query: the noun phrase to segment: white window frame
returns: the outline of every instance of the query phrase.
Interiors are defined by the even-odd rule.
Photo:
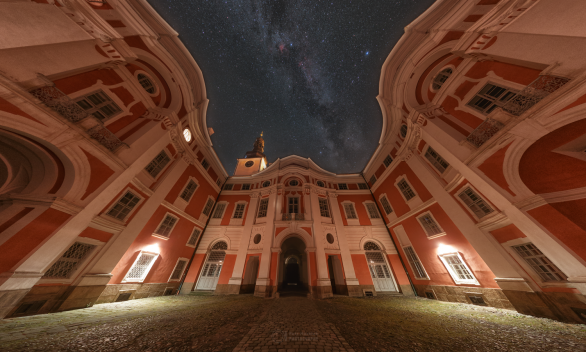
[[[268,203],[269,205],[269,197],[265,197],[267,198],[260,198],[259,201],[259,205],[256,216],[257,219],[264,219],[267,217],[269,210]],[[263,216],[258,216],[260,215],[261,207],[261,203],[266,199],[267,207]]]
[[[464,105],[474,112],[482,114],[484,116],[488,115],[497,108],[503,106],[520,92],[514,88],[507,82],[505,83],[497,82],[495,83],[492,79],[486,81],[476,86],[480,87],[467,99],[461,101],[467,101]],[[487,95],[481,95],[480,93],[488,84],[506,90],[499,97],[493,100]],[[475,108],[472,102],[477,96],[482,99],[492,102],[489,106],[483,110]],[[503,102],[501,99],[508,93],[514,94],[507,100]]]
[[[432,169],[439,173],[440,175],[444,175],[445,173],[450,167],[451,166],[447,160],[441,156],[442,155],[429,145],[427,145],[422,155],[424,160],[432,167]],[[430,161],[427,157],[427,154],[431,148],[438,156],[440,158],[446,163],[449,165],[443,169],[445,170],[442,171],[437,168],[435,164]],[[435,161],[439,163],[435,157],[434,159]]]
[[[122,283],[130,282],[141,283],[145,280],[157,259],[158,259],[159,253],[144,251],[140,251],[134,262],[126,273],[123,280],[122,279]],[[146,254],[150,255],[154,255],[154,257],[145,271],[141,278],[137,279],[128,279],[127,276],[132,270],[135,266],[143,254],[143,253]]]
[[[207,160],[205,157],[201,160],[200,165],[201,165],[203,169],[207,171],[211,166],[211,165]],[[204,166],[204,162],[208,165],[206,166],[205,164]]]
[[[422,228],[428,240],[434,239],[440,237],[445,236],[446,234],[445,230],[442,228],[440,224],[430,211],[426,211],[416,216],[416,218],[419,224]],[[429,216],[434,221],[436,225],[441,231],[440,233],[432,235],[430,235],[427,231],[420,218],[421,218],[425,216]]]
[[[159,179],[165,172],[170,166],[173,162],[173,157],[169,150],[165,147],[158,153],[147,163],[142,170],[147,176],[149,179],[155,181]],[[169,158],[169,162],[161,169],[157,175],[153,177],[146,169],[155,159],[161,152],[164,152],[167,156]]]
[[[231,191],[233,190],[234,184],[229,184],[227,183],[223,185],[223,190],[227,191]]]
[[[360,190],[368,190],[369,188],[367,183],[359,183],[357,184],[359,189]]]
[[[142,195],[138,194],[139,192],[135,190],[130,187],[126,187],[122,192],[121,194],[103,214],[109,219],[113,219],[114,221],[118,221],[124,223],[125,223],[128,218],[132,216],[133,213],[138,209],[140,205],[145,199]],[[123,219],[119,219],[112,216],[108,215],[109,211],[125,196],[127,192],[131,192],[134,195],[140,199],[136,204],[130,211]]]
[[[377,179],[376,175],[374,174],[370,177],[369,181],[373,186],[376,183]]]
[[[329,203],[328,198],[324,197],[318,197],[318,205],[320,209],[320,216],[322,217],[331,218],[331,212]],[[324,202],[325,200],[325,209],[322,209],[322,202]],[[326,216],[322,215],[325,211],[328,215]]]
[[[196,192],[200,189],[200,185],[198,181],[198,180],[191,176],[190,176],[187,181],[184,185],[179,193],[178,197],[178,201],[179,200],[187,204],[192,200]],[[187,186],[192,180],[196,185],[196,187],[194,191],[189,198],[189,200],[186,200],[181,197],[182,194],[185,190]]]
[[[317,186],[320,187],[325,188],[326,186],[325,182],[320,180],[317,180],[316,183]],[[321,182],[321,186],[320,184]]]
[[[156,97],[159,93],[159,86],[157,80],[156,80],[148,73],[143,70],[136,70],[134,74],[137,84],[138,82],[137,86],[140,87],[141,91],[148,95],[152,97]],[[152,86],[155,90],[153,93],[148,92],[140,82],[138,75],[142,75],[141,74],[145,76],[150,82]]]
[[[287,209],[286,213],[291,214],[289,211],[290,199],[295,198],[297,198],[297,213],[294,214],[300,214],[301,212],[301,196],[296,194],[297,195],[289,195],[287,196],[286,211]]]
[[[266,181],[262,181],[261,186],[263,188],[270,187],[272,184],[271,180],[264,180]],[[268,181],[268,183],[265,187],[265,182],[266,184]]]
[[[497,213],[497,211],[494,206],[483,197],[470,183],[466,183],[466,184],[459,188],[457,192],[454,193],[454,197],[468,212],[470,214],[478,221],[482,221],[488,217]],[[459,195],[467,188],[469,188],[481,199],[492,209],[492,212],[484,215],[483,217],[478,217],[466,203],[461,199]]]
[[[225,215],[226,210],[229,204],[229,202],[225,201],[218,201],[214,206],[211,212],[210,211],[211,221],[219,220],[221,221]],[[218,208],[219,205],[223,205],[224,206],[221,213],[220,217],[214,217]]]
[[[172,232],[179,222],[180,218],[176,215],[172,213],[168,212],[163,216],[163,217],[159,224],[158,225],[155,229],[155,230],[152,234],[152,236],[162,239],[167,240],[169,239],[172,233]],[[169,216],[176,219],[176,220],[173,225],[169,231],[168,238],[163,235],[157,233],[156,231],[158,231],[160,227],[168,216]]]
[[[95,118],[103,123],[109,121],[122,114],[126,112],[119,103],[114,100],[110,94],[109,94],[101,88],[84,94],[74,99],[75,105],[82,109]],[[96,94],[100,95],[101,94],[106,97],[106,100],[98,105],[96,105],[88,99],[88,97]],[[103,107],[110,104],[114,104],[118,111],[108,117],[101,109]],[[83,100],[89,101],[92,108],[86,109],[82,107],[77,103]],[[95,111],[104,116],[104,120],[94,115]],[[102,99],[105,97],[101,97]]]
[[[402,246],[402,249],[404,253],[408,263],[411,268],[414,275],[415,279],[420,280],[430,280],[429,275],[426,270],[422,262],[411,243],[407,245]],[[411,249],[416,260],[417,260],[421,267],[425,275],[424,277],[419,277],[417,276],[418,270],[415,269],[413,263],[412,265],[412,260],[413,260],[407,252],[406,248],[411,248]]]
[[[79,277],[85,270],[89,262],[94,259],[95,255],[99,253],[102,248],[106,243],[98,240],[85,237],[76,237],[59,255],[59,256],[48,265],[43,272],[43,276],[46,271],[50,269],[69,249],[75,242],[77,242],[95,246],[87,254],[78,264],[76,269],[70,273],[69,278],[41,278],[38,283],[39,284],[66,283],[71,283]]]
[[[417,206],[421,204],[422,204],[422,202],[418,194],[413,186],[405,174],[398,177],[397,178],[394,184],[394,185],[407,205],[412,209]],[[401,189],[398,185],[402,180],[406,180],[405,181],[408,185],[415,196],[409,200],[408,201]]]
[[[251,189],[251,185],[250,183],[246,183],[241,185],[241,190],[250,190]],[[248,187],[245,189],[246,185]]]
[[[244,201],[239,201],[235,203],[231,219],[236,220],[243,220],[245,216],[246,212],[247,205],[248,203]],[[235,218],[235,216],[238,205],[243,205],[242,215],[243,216],[239,218]]]
[[[392,206],[386,193],[384,193],[379,195],[379,202],[383,208],[384,211],[387,216],[388,216],[394,213],[394,210]],[[385,208],[382,200],[383,198],[385,199],[391,210],[388,214],[387,211]]]
[[[567,279],[568,275],[547,255],[538,247],[531,241],[527,238],[519,238],[507,242],[502,244],[509,253],[519,264],[532,279],[541,287],[567,287],[568,282]],[[530,244],[535,246],[565,277],[566,275],[566,280],[562,281],[545,281],[521,255],[516,251],[513,247]]]
[[[439,92],[446,83],[454,74],[455,70],[455,66],[449,65],[445,66],[438,71],[433,78],[430,83],[430,90],[435,93]],[[444,76],[447,76],[445,80],[442,82],[436,82],[436,80],[438,80],[440,74]],[[449,69],[451,72],[447,75],[443,72]],[[437,88],[433,85],[437,85],[436,84],[440,86]]]
[[[365,210],[370,220],[382,220],[382,218],[380,212],[379,213],[377,205],[375,202],[371,201],[367,201],[363,202],[365,209]],[[377,217],[373,217],[371,216],[371,212],[369,211],[368,206],[370,204],[374,207],[374,211],[376,212]]]
[[[207,199],[205,200],[204,205],[201,212],[200,217],[200,221],[204,221],[208,219],[207,218],[213,215],[212,212],[214,211],[215,203],[215,199],[208,195]],[[206,208],[206,206],[211,199],[212,203],[212,204],[209,215],[206,215],[204,212]]]
[[[176,264],[171,272],[168,282],[176,282],[180,281],[182,277],[186,270],[189,263],[189,259],[188,258],[180,257],[179,259],[178,257]],[[179,264],[180,261],[184,261],[185,262],[185,266],[182,270],[179,276],[180,277],[176,279],[172,279],[173,274],[175,271],[175,270]]]
[[[459,252],[453,252],[451,253],[445,253],[438,255],[441,261],[448,271],[454,282],[458,285],[474,285],[478,286],[480,285],[475,276],[473,271],[472,271],[464,260]],[[449,256],[453,256],[457,256],[462,265],[464,266],[474,279],[472,280],[461,280],[458,276],[453,270],[449,263],[446,261],[445,257]]]
[[[383,166],[384,164],[385,168],[387,168],[391,165],[394,160],[388,153],[387,155],[383,161]],[[387,163],[388,159],[390,159],[390,162]]]
[[[194,227],[191,234],[186,243],[187,248],[188,247],[195,248],[196,245],[199,237],[202,235],[203,230],[199,228],[196,226],[194,226]],[[199,232],[195,239],[195,243],[193,245],[189,244],[190,241],[193,237],[195,233],[195,231],[199,231]]]
[[[337,186],[338,184],[338,189],[341,190],[349,190],[348,185],[347,183],[338,183]]]
[[[359,218],[356,208],[355,203],[351,201],[344,201],[340,203],[342,206],[342,210],[343,208],[345,218],[349,226],[358,225],[360,225]],[[346,209],[346,205],[351,205],[353,208],[356,218],[349,218]]]

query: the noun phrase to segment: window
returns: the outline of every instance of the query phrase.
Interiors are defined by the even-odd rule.
[[[295,214],[299,213],[299,198],[297,197],[290,197],[288,200],[288,213],[295,213]]]
[[[346,218],[349,219],[357,219],[357,216],[354,207],[354,205],[350,203],[346,203],[342,206],[344,206],[344,210],[346,214]]]
[[[172,230],[177,222],[178,218],[169,214],[167,214],[157,229],[154,234],[164,237],[168,238]]]
[[[225,190],[232,190],[233,188],[233,184],[225,184],[223,188]]]
[[[442,230],[430,213],[427,213],[422,215],[417,218],[418,220],[421,224],[425,231],[428,237],[434,237],[438,235],[444,234],[443,230]]]
[[[403,248],[408,260],[416,278],[421,279],[428,279],[427,273],[426,272],[421,262],[415,252],[412,246],[408,246]]]
[[[228,248],[227,243],[223,241],[219,241],[213,245],[211,249],[214,250],[227,250]]]
[[[485,114],[489,114],[497,107],[502,106],[516,95],[516,93],[506,88],[498,86],[488,83],[475,95],[467,105]]]
[[[335,240],[334,237],[331,233],[329,233],[326,235],[326,239],[329,244],[333,244]]]
[[[271,182],[269,181],[264,181],[262,185],[264,187],[269,187],[271,184]]]
[[[112,101],[107,94],[100,90],[100,91],[87,95],[83,97],[76,101],[77,104],[87,112],[100,120],[112,117],[118,114],[122,111],[117,104]]]
[[[195,246],[199,237],[200,233],[201,235],[201,230],[197,229],[199,228],[194,228],[194,229],[187,243],[188,246]]]
[[[260,218],[265,217],[267,216],[268,204],[269,199],[267,198],[263,199],[261,199],[260,203],[257,217]]]
[[[440,255],[440,257],[453,279],[456,284],[478,284],[478,283],[474,276],[467,266],[462,260],[459,254],[455,253],[456,254],[450,254]]]
[[[425,154],[426,159],[441,173],[442,173],[446,170],[449,165],[449,163],[442,158],[435,150],[430,147],[429,146]]]
[[[368,189],[368,185],[365,183],[358,183],[359,190],[360,189]]]
[[[440,89],[445,81],[447,80],[452,73],[452,69],[448,68],[446,68],[437,74],[433,81],[432,85],[432,89],[436,91]]]
[[[393,212],[392,208],[386,196],[384,196],[379,199],[384,210],[387,215]]]
[[[325,186],[324,182],[320,181],[317,181],[317,185],[320,187],[325,187]]]
[[[141,252],[137,258],[123,281],[131,281],[140,282],[145,279],[157,256],[156,254]]]
[[[220,187],[221,187],[221,183],[222,183],[221,179],[218,178],[216,181],[217,186]]]
[[[553,264],[533,243],[528,243],[512,247],[531,267],[541,278],[544,281],[565,281],[567,278],[555,264]]]
[[[250,184],[243,184],[241,190],[250,190]]]
[[[252,167],[254,165],[254,161],[248,161],[245,163],[245,167]]]
[[[210,199],[209,198],[203,210],[203,213],[205,216],[209,216],[214,204],[214,200]]]
[[[190,180],[182,192],[180,196],[180,198],[181,198],[186,201],[189,202],[194,193],[198,186],[193,180]]]
[[[206,171],[208,169],[210,165],[207,161],[206,159],[203,159],[201,163],[201,164]]]
[[[346,183],[338,183],[338,189],[343,190],[348,190],[348,187]]]
[[[461,200],[466,204],[479,219],[493,212],[493,209],[475,192],[469,187],[468,187],[458,195]]]
[[[145,168],[145,170],[154,178],[158,177],[157,176],[165,167],[170,161],[170,159],[166,152],[163,149]]]
[[[399,188],[399,189],[407,201],[413,199],[416,195],[410,186],[405,179],[403,179],[396,184]]]
[[[262,238],[263,237],[259,234],[256,234],[253,240],[254,245],[255,244],[259,244]]]
[[[234,219],[242,219],[243,217],[244,212],[246,204],[244,203],[237,203],[235,209],[233,216]]]
[[[123,221],[137,204],[141,199],[128,190],[121,199],[119,199],[114,205],[106,214],[107,215],[119,220]]]
[[[364,250],[373,250],[380,251],[381,249],[376,243],[372,242],[366,242],[364,245]]]
[[[223,216],[226,205],[225,203],[218,203],[213,214],[212,218],[221,219]]]
[[[372,185],[374,185],[377,179],[375,175],[372,175],[369,181],[371,184]]]
[[[369,216],[372,219],[379,219],[380,217],[376,204],[372,203],[365,203]]]
[[[142,74],[138,74],[137,77],[139,82],[144,89],[150,94],[154,94],[156,91],[156,89],[151,80],[146,75]]]
[[[289,186],[298,186],[299,182],[296,180],[292,180],[289,182]]]
[[[79,242],[74,242],[65,252],[47,271],[43,276],[43,278],[53,279],[58,278],[68,279],[78,268],[80,264],[96,246]]]
[[[383,162],[386,168],[387,167],[392,163],[393,160],[388,154]]]
[[[190,142],[192,138],[192,135],[189,129],[185,128],[183,131],[184,138],[186,142]]]
[[[328,202],[326,198],[320,198],[322,197],[318,198],[319,201],[320,213],[322,217],[330,217]]]
[[[407,125],[402,124],[400,130],[400,134],[402,138],[405,138],[407,133],[408,129]]]
[[[173,271],[169,280],[169,281],[176,280],[180,280],[183,273],[187,265],[188,261],[187,259],[179,259]]]

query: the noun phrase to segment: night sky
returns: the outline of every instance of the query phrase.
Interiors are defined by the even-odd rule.
[[[176,31],[202,70],[209,100],[206,124],[216,132],[211,138],[215,149],[229,175],[233,173],[237,158],[243,158],[246,151],[251,150],[256,137],[264,130],[265,152],[269,162],[293,154],[310,158],[324,169],[338,173],[361,172],[376,148],[382,128],[382,113],[376,100],[382,64],[404,32],[404,28],[432,4],[434,0],[365,0],[310,1],[306,0],[208,0],[149,0],[149,2]]]

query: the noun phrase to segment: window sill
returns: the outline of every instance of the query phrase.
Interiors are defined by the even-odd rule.
[[[169,237],[167,237],[154,233],[152,235],[153,237],[157,237],[157,238],[165,240],[169,240]]]
[[[243,222],[243,219],[241,218],[235,218],[237,219],[232,218],[231,220],[230,218],[230,223],[228,224],[232,225],[241,226]]]
[[[360,224],[359,219],[347,219],[347,222],[348,226],[359,226]]]
[[[446,235],[448,234],[444,232],[444,233],[437,234],[432,236],[427,236],[427,239],[430,240],[445,236]]]

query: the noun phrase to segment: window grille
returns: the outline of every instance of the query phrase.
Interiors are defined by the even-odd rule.
[[[210,165],[207,161],[206,159],[203,159],[201,163],[201,164],[203,167],[203,168],[207,170],[208,169]]]
[[[222,183],[221,179],[217,179],[216,182],[217,186],[220,187],[221,187],[221,183]]]
[[[115,205],[108,211],[106,215],[110,216],[116,219],[123,221],[137,204],[141,199],[128,190],[123,197],[115,203]]]
[[[299,182],[296,180],[292,180],[289,182],[289,186],[298,186]]]
[[[386,159],[385,157],[383,164],[384,162],[385,167],[390,167],[388,166],[392,163],[393,159],[388,155],[387,154]]]
[[[152,82],[146,75],[142,74],[138,74],[137,76],[138,80],[141,85],[145,90],[146,91],[151,94],[154,94],[156,90],[155,87]]]
[[[478,218],[481,218],[493,212],[493,209],[475,192],[469,187],[468,187],[458,195],[463,202],[467,205]]]
[[[228,248],[226,242],[222,241],[218,241],[220,242],[215,243],[211,249],[214,250],[227,250]],[[223,259],[224,258],[220,259],[223,260]]]
[[[182,192],[180,196],[180,198],[181,198],[186,201],[189,202],[189,201],[193,195],[198,186],[193,180],[190,180]]]
[[[402,138],[405,138],[407,133],[408,129],[407,125],[402,125],[400,129],[400,134]]]
[[[141,253],[131,269],[130,269],[125,278],[125,280],[130,281],[139,281],[143,280],[146,276],[156,257],[156,255],[152,254],[145,253]]]
[[[170,278],[170,280],[178,280],[180,279],[187,264],[187,260],[180,259],[177,263],[175,268],[174,269]]]
[[[214,204],[214,200],[210,199],[209,198],[203,210],[203,213],[205,216],[209,216]]]
[[[199,237],[200,233],[201,235],[201,230],[195,228],[192,233],[187,243],[187,245],[191,246],[195,246]]]
[[[384,257],[380,251],[376,251],[378,252],[365,252],[367,260],[369,263],[385,263]]]
[[[233,184],[225,184],[223,188],[225,190],[232,190],[233,188]]]
[[[544,281],[565,281],[567,278],[559,268],[554,264],[532,243],[527,243],[522,245],[512,246],[515,250],[531,267],[541,278]]]
[[[292,214],[296,214],[299,213],[299,198],[297,197],[290,197],[288,200],[288,213]]]
[[[322,197],[318,198],[319,201],[320,213],[322,217],[330,217],[328,202],[329,201],[325,198],[320,198]]]
[[[366,242],[364,246],[364,250],[381,250],[381,249],[376,243],[372,242]]]
[[[212,218],[221,219],[224,213],[224,212],[226,205],[225,203],[218,203],[213,214]]]
[[[76,271],[80,264],[96,246],[79,242],[75,242],[47,271],[42,278],[69,278],[72,273]]]
[[[167,214],[163,221],[155,232],[155,234],[165,237],[169,237],[170,234],[176,223],[178,219],[175,217],[171,215]]]
[[[360,189],[366,189],[366,190],[368,189],[368,185],[365,183],[358,183],[359,190]]]
[[[438,154],[435,150],[430,147],[426,151],[425,155],[426,159],[441,173],[442,173],[446,170],[449,165],[450,164]]]
[[[384,210],[387,215],[393,212],[392,207],[391,207],[389,202],[385,195],[380,199],[381,203],[381,204]]]
[[[515,116],[519,116],[549,95],[570,81],[568,78],[546,75],[541,75],[506,103],[502,108],[505,111]]]
[[[441,88],[445,81],[449,78],[453,71],[449,68],[446,68],[436,75],[436,76],[433,81],[432,86],[433,90],[437,91],[437,90],[441,89]]]
[[[250,190],[250,184],[242,184],[242,186],[241,190]]]
[[[403,249],[412,268],[416,278],[421,279],[427,279],[428,277],[426,272],[421,262],[415,252],[412,246],[408,246],[403,248]]]
[[[488,83],[475,95],[467,105],[479,111],[484,114],[490,114],[495,108],[500,107],[504,105],[517,94],[509,89],[492,84]]]
[[[403,179],[396,184],[399,188],[401,192],[406,199],[407,201],[415,197],[416,195],[410,186],[405,179]]]
[[[324,182],[320,181],[317,181],[317,185],[320,187],[325,187],[325,186]]]
[[[269,187],[271,184],[271,182],[269,181],[264,181],[262,185],[264,187]]]
[[[346,218],[349,219],[357,219],[357,216],[354,207],[354,205],[350,203],[346,203],[345,205],[344,203],[344,209],[346,214]]]
[[[372,203],[366,203],[366,207],[368,211],[369,217],[372,219],[376,219],[380,218],[376,204]]]
[[[369,181],[370,181],[371,184],[374,185],[377,179],[375,175],[372,175]]]
[[[342,190],[348,190],[348,187],[346,183],[339,183],[338,186],[339,189]]]
[[[87,95],[76,101],[79,106],[87,112],[100,120],[112,117],[119,114],[122,110],[118,106],[118,105],[111,100],[107,94],[100,90],[100,91]]]
[[[243,218],[244,211],[245,207],[245,204],[243,203],[236,204],[236,206],[235,211],[233,217],[235,219],[239,219]]]
[[[265,199],[261,199],[259,206],[259,209],[257,217],[260,218],[265,217],[267,216],[268,204],[269,199],[267,198]]]
[[[441,257],[450,270],[449,271],[453,278],[456,283],[465,283],[476,282],[475,278],[468,268],[461,260],[458,254],[449,254],[447,255],[442,255]]]
[[[145,168],[145,170],[154,178],[158,177],[157,176],[165,167],[170,161],[170,159],[166,152],[163,149]]]
[[[438,235],[443,233],[443,231],[432,217],[431,214],[427,213],[417,218],[425,230],[427,234],[428,237],[430,237]]]

